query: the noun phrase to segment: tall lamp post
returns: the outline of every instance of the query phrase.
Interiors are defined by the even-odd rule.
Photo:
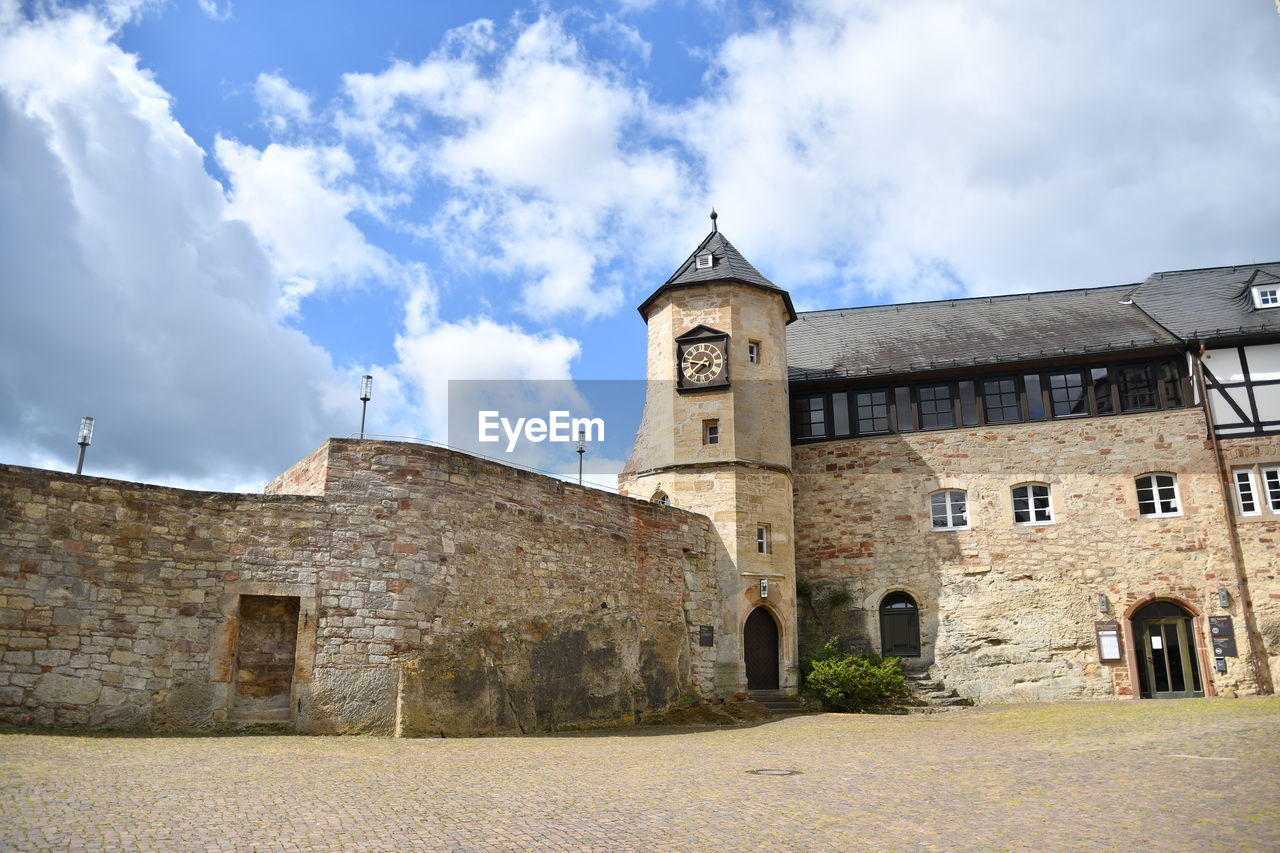
[[[76,474],[81,475],[87,447],[91,444],[94,425],[94,417],[86,416],[81,419],[78,438],[79,452],[76,470]]]
[[[577,452],[579,456],[579,463],[578,484],[582,486],[583,478],[583,461],[586,450],[585,437],[585,429],[580,427],[578,435]]]
[[[362,402],[362,409],[360,429],[360,439],[363,440],[365,436],[365,419],[367,408],[367,404],[371,398],[372,375],[363,375],[361,383],[360,399]]]

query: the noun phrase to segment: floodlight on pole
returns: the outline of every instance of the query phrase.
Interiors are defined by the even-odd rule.
[[[82,473],[84,460],[87,446],[91,445],[95,419],[89,416],[86,416],[81,419],[78,438],[79,452],[76,470],[77,476]]]
[[[361,382],[360,399],[362,402],[362,409],[360,431],[360,437],[363,441],[365,434],[365,419],[368,401],[371,399],[372,375],[364,375]]]
[[[579,456],[579,469],[578,484],[582,486],[583,478],[583,461],[586,450],[586,445],[585,428],[580,428],[578,434],[577,452]]]

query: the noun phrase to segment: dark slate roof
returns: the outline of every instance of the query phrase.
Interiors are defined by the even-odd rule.
[[[788,327],[787,344],[791,380],[898,374],[1079,355],[1108,351],[1139,349],[1180,344],[1179,340],[1126,299],[1136,284],[1111,287],[807,312]]]
[[[1133,301],[1171,332],[1188,341],[1280,332],[1280,309],[1256,310],[1251,292],[1254,285],[1280,285],[1280,262],[1154,273],[1132,293]]]
[[[713,230],[666,282],[646,299],[639,307],[641,315],[647,317],[647,311],[652,302],[669,290],[718,281],[730,281],[757,287],[775,292],[782,296],[788,312],[789,322],[795,320],[796,314],[788,293],[774,284],[760,273],[718,230]],[[696,257],[710,250],[714,259],[712,267],[705,269],[696,269]]]

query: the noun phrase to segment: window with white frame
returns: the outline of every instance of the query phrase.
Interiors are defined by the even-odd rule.
[[[969,525],[967,510],[967,496],[965,491],[959,490],[947,490],[932,493],[929,499],[932,528],[936,531],[967,529]]]
[[[756,341],[749,341],[747,349],[749,362],[753,364],[759,363],[760,357],[760,343]]]
[[[1232,477],[1237,503],[1237,511],[1244,516],[1253,516],[1258,515],[1262,512],[1258,502],[1253,468],[1237,468],[1232,471]]]
[[[1013,515],[1015,524],[1024,525],[1049,524],[1053,521],[1049,486],[1044,484],[1025,484],[1012,488]]]
[[[1138,477],[1135,482],[1140,516],[1147,517],[1175,516],[1181,514],[1176,478],[1173,474],[1154,473]]]
[[[1280,465],[1267,464],[1238,467],[1232,469],[1231,478],[1235,496],[1237,513],[1243,517],[1271,516],[1280,515]]]
[[[1280,514],[1280,466],[1262,468],[1263,487],[1267,505],[1272,513]]]
[[[714,260],[713,255],[709,253],[704,253],[697,256],[696,261],[696,269],[709,269],[713,266]]]
[[[756,535],[757,551],[760,554],[771,554],[771,525],[762,523],[757,525]]]
[[[1255,307],[1260,309],[1280,307],[1280,287],[1273,285],[1268,286],[1254,286],[1253,292]]]

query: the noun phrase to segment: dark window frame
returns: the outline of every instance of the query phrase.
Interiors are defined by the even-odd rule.
[[[962,423],[962,414],[959,409],[959,396],[957,382],[941,381],[929,383],[919,383],[912,386],[913,407],[917,418],[916,425],[919,431],[933,431],[959,428]],[[951,408],[951,423],[947,425],[924,426],[925,414],[923,410],[925,402],[937,402],[935,401],[921,401],[920,392],[924,389],[933,389],[947,387]],[[934,412],[929,415],[936,417],[940,412]]]
[[[1185,360],[1174,355],[1067,367],[1050,366],[1013,373],[1008,372],[922,382],[862,386],[853,382],[827,385],[825,390],[796,395],[792,400],[792,440],[794,444],[916,432],[927,432],[1120,415],[1186,408],[1194,405]],[[1143,367],[1154,381],[1155,406],[1123,408],[1120,391],[1120,370],[1132,367]],[[986,384],[999,381],[1013,381],[1018,397],[1019,420],[989,419]],[[888,409],[887,429],[862,430],[858,416],[858,397],[865,394],[882,394]],[[1053,394],[1053,378],[1063,376],[1074,377],[1081,384],[1083,412],[1059,414]],[[941,412],[923,413],[930,400],[921,401],[921,389],[946,387],[951,403],[950,425],[923,425],[924,417],[938,417]],[[821,414],[823,431],[819,434],[799,435],[796,413],[802,401],[822,398]],[[844,393],[850,431],[846,434],[837,434],[833,395]],[[974,390],[977,412],[976,419],[966,417],[961,392],[961,384],[970,384]],[[1043,417],[1034,417],[1027,378],[1036,376],[1039,386],[1039,408],[1043,409]],[[1103,407],[1099,406],[1099,388],[1093,377],[1095,370],[1107,389]],[[910,408],[904,407],[901,392],[905,393]],[[812,432],[812,421],[804,426]]]
[[[850,411],[850,428],[852,436],[893,434],[896,430],[896,420],[894,416],[895,396],[893,388],[866,388],[850,390],[847,400]],[[883,419],[886,425],[884,429],[874,429],[866,431],[862,429],[863,418],[859,414],[860,408],[859,397],[863,395],[877,395],[883,395],[883,403],[872,403],[871,405],[883,405],[885,409]],[[870,420],[876,420],[874,414]],[[830,392],[834,395],[841,392]]]
[[[979,378],[976,382],[977,398],[979,402],[979,416],[981,425],[995,425],[1026,422],[1028,418],[1028,408],[1025,385],[1021,377],[1012,374]],[[1017,415],[1016,419],[1003,419],[992,421],[989,416],[987,383],[999,383],[1012,381]],[[997,391],[997,395],[1003,395],[1009,392]],[[1000,408],[1009,408],[1002,404]]]

